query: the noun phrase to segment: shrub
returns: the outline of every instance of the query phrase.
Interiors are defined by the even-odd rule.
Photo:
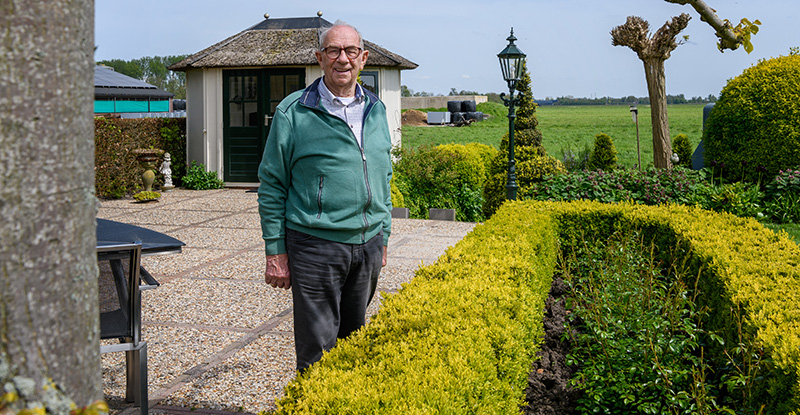
[[[677,168],[670,170],[651,168],[645,170],[621,168],[610,172],[588,170],[548,176],[542,182],[535,185],[525,196],[539,200],[557,201],[594,200],[607,203],[631,202],[648,205],[656,205],[669,203],[688,204],[696,204],[699,197],[697,193],[705,194],[706,185],[700,172]]]
[[[675,166],[680,166],[688,169],[692,169],[692,146],[687,134],[677,134],[672,141],[672,148],[674,153],[678,155],[679,161],[673,165]]]
[[[782,170],[795,167],[800,159],[800,54],[794,53],[790,55],[761,61],[728,82],[721,92],[720,97],[707,119],[703,138],[706,164],[715,161],[730,167],[722,171],[726,178],[740,180],[738,168],[746,161],[748,168],[743,172],[745,180],[755,182],[759,176],[755,166],[763,165],[767,169],[765,177],[768,181]]]
[[[610,171],[615,169],[618,161],[617,152],[612,140],[611,137],[603,133],[601,133],[595,136],[594,147],[589,157],[587,168],[590,170],[599,170]]]
[[[583,149],[573,150],[571,145],[561,149],[561,161],[567,171],[578,171],[588,169],[588,161],[592,151],[592,149],[587,143]]]
[[[183,187],[194,190],[201,190],[218,189],[224,187],[224,181],[218,178],[217,172],[213,171],[206,171],[204,165],[195,163],[197,162],[193,160],[191,166],[187,169],[187,173],[183,179]]]
[[[161,197],[161,194],[157,192],[153,191],[143,191],[133,195],[134,199],[139,202],[150,201],[156,200]]]
[[[710,363],[703,354],[703,340],[713,336],[699,327],[706,310],[697,310],[691,291],[675,269],[663,269],[656,247],[635,229],[622,229],[601,243],[594,243],[594,235],[589,235],[570,251],[561,251],[559,268],[570,291],[566,302],[572,306],[566,320],[571,343],[567,361],[577,372],[570,382],[579,391],[577,406],[580,413],[710,413],[719,381],[708,383],[705,379]]]
[[[393,207],[397,207],[399,208],[406,207],[405,204],[403,195],[395,183],[395,176],[393,175],[390,181],[390,189],[392,204]]]
[[[451,153],[456,156],[456,161],[452,167],[459,175],[465,184],[474,189],[482,189],[486,180],[491,161],[498,151],[490,146],[477,143],[469,143],[464,145],[452,144],[445,144],[435,147],[435,151]]]
[[[794,170],[790,169],[786,170],[781,170],[773,180],[765,186],[765,194],[766,204],[765,209],[768,216],[779,223],[800,222],[800,168]]]
[[[546,177],[566,173],[566,170],[559,160],[549,156],[535,156],[522,159],[517,158],[515,167],[516,181],[518,188],[517,198],[522,199],[531,193],[535,185]],[[491,171],[494,172],[488,179],[483,191],[484,199],[483,212],[486,217],[490,217],[507,199],[506,189],[508,160],[499,155],[493,159]]]
[[[396,161],[394,165],[394,174],[397,186],[403,196],[405,207],[409,208],[409,216],[415,218],[427,218],[429,208],[456,209],[456,219],[460,221],[477,222],[483,219],[482,209],[483,201],[481,189],[485,180],[486,162],[496,150],[482,144],[471,144],[467,145],[444,145],[433,148],[425,147],[409,150],[395,149]]]
[[[760,192],[757,185],[743,182],[737,182],[706,187],[706,192],[698,200],[700,206],[706,209],[721,212],[727,212],[740,217],[746,217],[761,218],[763,215],[763,193]]]

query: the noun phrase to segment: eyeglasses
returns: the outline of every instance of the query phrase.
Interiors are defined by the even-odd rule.
[[[360,55],[362,51],[362,49],[358,47],[352,46],[341,48],[342,47],[329,46],[329,47],[321,49],[329,59],[337,59],[340,55],[342,50],[345,52],[345,56],[349,59],[354,59]]]

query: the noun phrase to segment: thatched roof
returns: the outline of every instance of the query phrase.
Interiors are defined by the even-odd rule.
[[[266,19],[258,24],[188,57],[168,68],[172,70],[183,71],[195,68],[228,67],[261,67],[318,65],[313,52],[318,49],[318,35],[320,28],[333,25],[319,16],[318,18]],[[389,67],[401,69],[415,69],[418,65],[371,42],[364,40],[365,48],[370,52],[366,66]]]

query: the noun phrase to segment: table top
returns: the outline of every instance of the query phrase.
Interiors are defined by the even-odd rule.
[[[145,228],[120,222],[98,218],[96,231],[97,241],[97,247],[142,242],[142,256],[162,254],[180,253],[182,248],[186,244],[181,241],[165,234]]]

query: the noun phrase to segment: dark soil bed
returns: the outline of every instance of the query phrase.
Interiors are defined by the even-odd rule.
[[[568,311],[565,305],[567,288],[562,279],[556,275],[545,305],[544,322],[545,335],[543,343],[537,355],[539,358],[534,362],[533,369],[529,377],[526,392],[526,404],[522,409],[524,415],[539,415],[570,414],[575,413],[575,406],[579,391],[572,389],[569,385],[569,379],[575,374],[575,369],[567,366],[564,360],[571,346],[569,340],[564,338],[566,318]]]

